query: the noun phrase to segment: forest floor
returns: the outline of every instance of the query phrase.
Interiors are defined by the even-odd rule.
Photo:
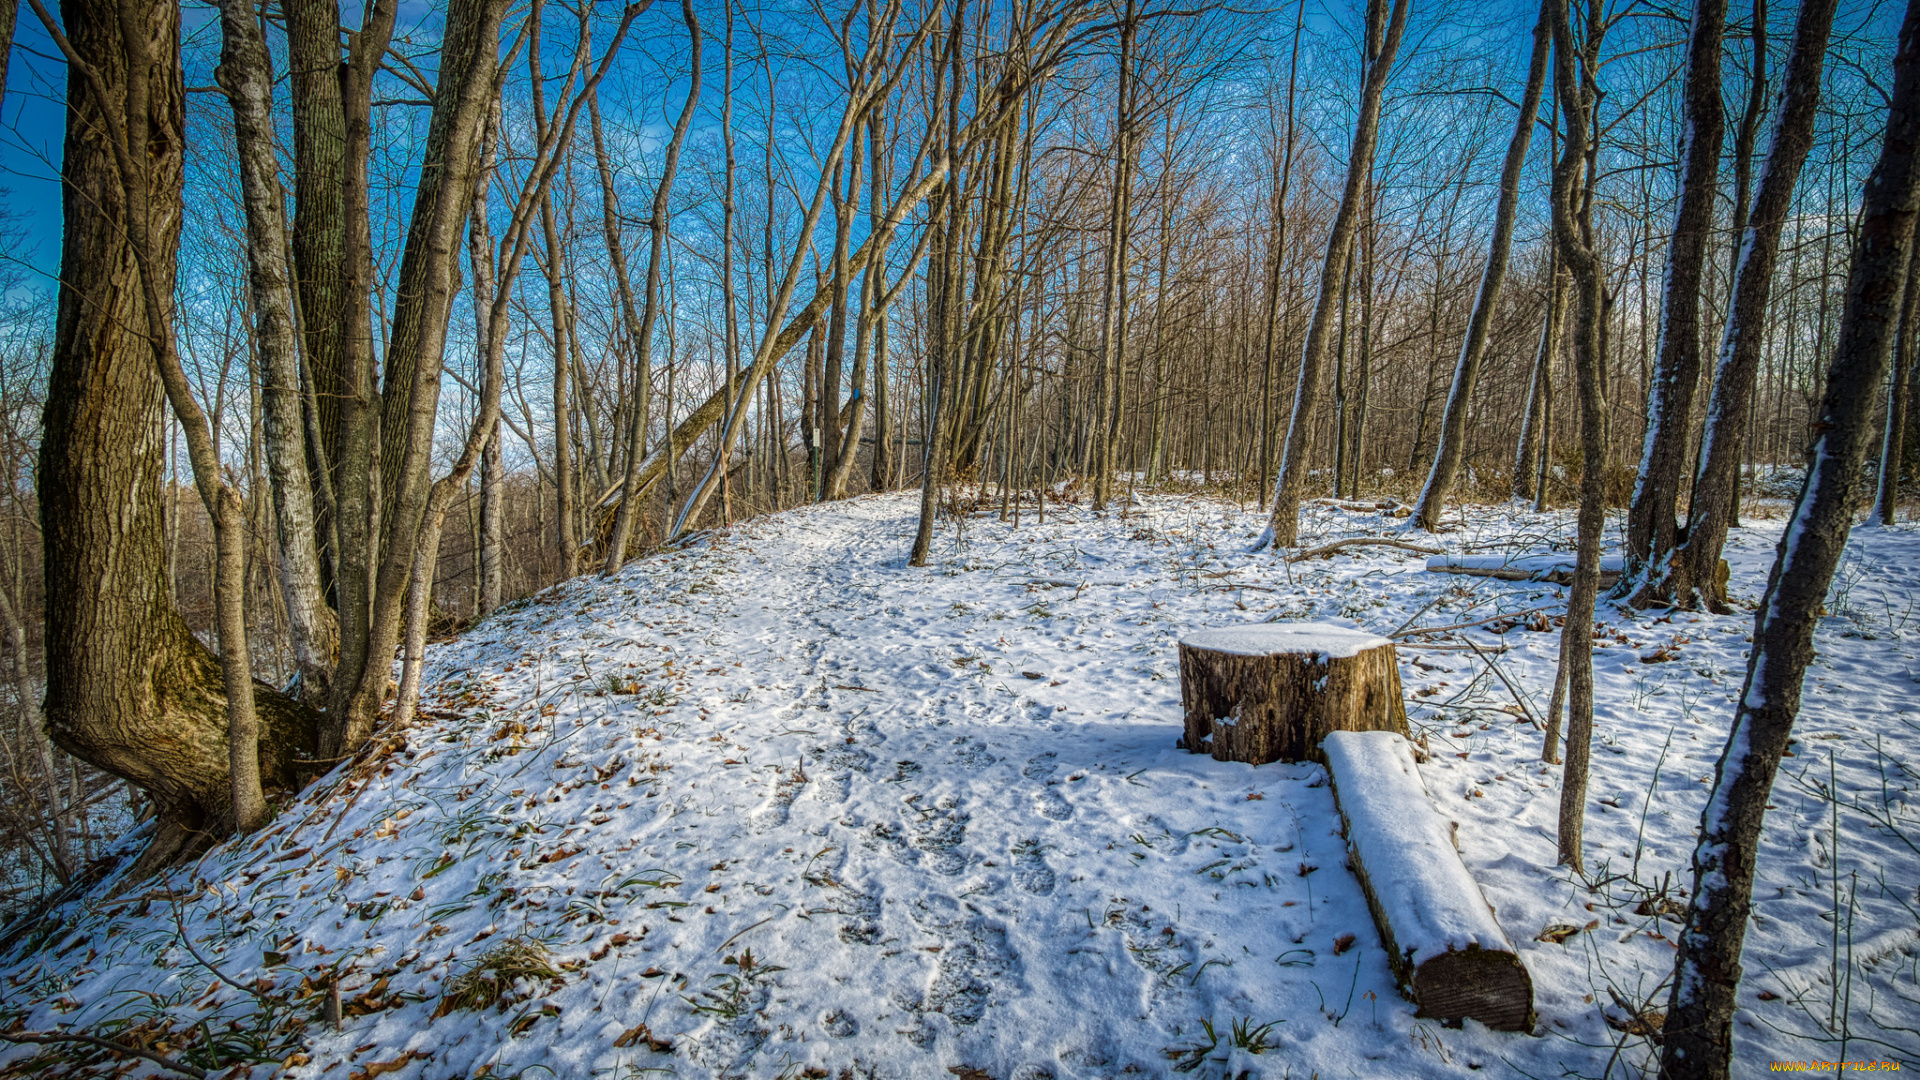
[[[1163,1076],[1639,1076],[1654,1052],[1630,1009],[1663,1007],[1698,816],[1743,676],[1752,617],[1602,611],[1587,879],[1554,865],[1559,768],[1541,765],[1540,716],[1552,686],[1562,588],[1429,573],[1423,555],[1377,546],[1294,564],[1250,550],[1260,515],[1212,496],[1156,494],[1110,516],[1059,505],[1014,527],[983,514],[941,527],[930,568],[906,568],[916,500],[874,496],[762,518],[690,550],[635,561],[617,579],[581,578],[504,609],[430,652],[426,712],[283,810],[263,836],[220,847],[157,891],[73,898],[9,943],[0,959],[0,1028],[87,1031],[158,1047],[182,1061],[287,1060],[291,1077],[985,1077],[1001,1079]],[[1920,1060],[1920,706],[1914,703],[1920,632],[1920,528],[1858,529],[1821,626],[1795,745],[1768,818],[1736,1028],[1739,1076],[1778,1060]],[[1379,631],[1467,622],[1505,612],[1514,618],[1399,646],[1410,720],[1431,751],[1423,780],[1533,978],[1540,1024],[1530,1036],[1423,1021],[1395,990],[1319,765],[1232,765],[1181,751],[1177,638],[1198,627],[1275,619],[1336,620]],[[1571,515],[1473,506],[1440,542],[1456,555],[1535,550],[1569,539]],[[1773,558],[1778,518],[1733,533],[1732,593],[1750,609]],[[1314,505],[1302,541],[1402,533],[1396,518]],[[46,1051],[17,1046],[0,1053],[0,1074]],[[336,985],[341,1030],[313,1020]],[[106,1059],[68,1047],[70,1076]]]

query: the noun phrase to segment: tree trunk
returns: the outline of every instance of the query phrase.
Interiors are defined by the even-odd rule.
[[[1119,33],[1119,62],[1107,244],[1102,301],[1099,366],[1096,370],[1097,394],[1093,488],[1093,510],[1104,511],[1111,496],[1120,421],[1120,393],[1124,367],[1128,260],[1134,144],[1134,47],[1138,30],[1135,0],[1126,0]]]
[[[337,626],[324,598],[316,539],[318,532],[308,462],[289,256],[272,117],[272,71],[267,46],[251,5],[236,0],[221,3],[222,57],[215,73],[232,107],[245,214],[252,313],[256,324],[265,438],[276,532],[278,573],[302,700],[317,707],[326,702],[337,641]]]
[[[647,415],[644,388],[649,380],[652,340],[661,304],[661,283],[670,219],[671,200],[680,154],[699,99],[701,66],[701,33],[690,0],[682,0],[682,16],[690,34],[692,66],[687,98],[666,150],[662,175],[654,193],[649,224],[651,245],[645,288],[644,310],[640,317],[635,344],[635,406],[631,414],[626,457],[628,464],[623,493],[602,572],[610,576],[624,564],[635,517],[638,510],[637,472],[645,438]],[[673,451],[669,440],[669,463]],[[669,423],[672,405],[668,400]]]
[[[1389,16],[1387,0],[1369,0],[1367,18],[1367,52],[1362,97],[1341,200],[1332,224],[1319,281],[1318,298],[1309,323],[1279,475],[1276,484],[1270,521],[1254,547],[1289,547],[1296,543],[1299,511],[1308,472],[1309,435],[1317,408],[1334,298],[1352,244],[1363,192],[1371,174],[1385,85],[1405,30],[1410,0],[1393,0]]]
[[[1701,453],[1702,460],[1693,491],[1686,538],[1673,561],[1673,579],[1667,587],[1677,605],[1727,611],[1724,589],[1714,585],[1736,498],[1739,467],[1748,440],[1778,248],[1799,174],[1812,146],[1825,54],[1837,0],[1804,0],[1797,18],[1794,41],[1784,72],[1784,91],[1742,246],[1734,297],[1723,335]]]
[[[1550,282],[1547,307],[1529,386],[1526,409],[1516,453],[1513,493],[1516,499],[1533,501],[1536,491],[1535,472],[1548,455],[1547,438],[1548,429],[1547,404],[1552,377],[1551,364],[1558,351],[1561,313],[1565,288],[1557,256],[1550,263]]]
[[[1920,2],[1907,4],[1894,63],[1885,140],[1879,161],[1865,184],[1845,303],[1806,480],[1776,557],[1758,613],[1746,680],[1703,816],[1693,861],[1695,885],[1679,947],[1665,1033],[1661,1073],[1675,1080],[1718,1080],[1729,1075],[1735,1006],[1759,844],[1771,788],[1798,711],[1804,673],[1813,657],[1813,634],[1850,530],[1861,468],[1872,437],[1877,397],[1893,348],[1920,207]]]
[[[1590,16],[1581,52],[1576,53],[1565,0],[1549,0],[1553,23],[1555,82],[1567,128],[1565,147],[1552,175],[1553,229],[1559,255],[1571,272],[1575,285],[1574,353],[1582,452],[1581,502],[1577,518],[1577,555],[1559,653],[1568,711],[1567,763],[1564,770],[1559,818],[1559,860],[1579,873],[1583,868],[1581,843],[1593,717],[1592,624],[1599,586],[1600,552],[1605,510],[1606,423],[1604,410],[1605,360],[1602,337],[1605,278],[1595,248],[1590,218],[1592,174],[1586,163],[1597,91],[1593,82],[1604,28]]]
[[[1281,623],[1210,629],[1189,635],[1179,643],[1182,697],[1185,712],[1183,746],[1195,753],[1209,753],[1217,760],[1262,764],[1275,761],[1321,760],[1321,741],[1330,731],[1387,731],[1406,735],[1408,730],[1395,651],[1391,641],[1358,630],[1327,623]]]
[[[61,283],[38,476],[44,548],[48,730],[64,750],[139,787],[154,799],[161,824],[134,871],[143,875],[233,827],[235,806],[226,699],[237,670],[223,665],[194,637],[173,607],[162,533],[164,392],[158,369],[170,344],[151,331],[172,326],[153,302],[170,303],[181,214],[183,89],[178,61],[178,11],[169,3],[71,1],[63,6],[69,72]],[[314,746],[315,716],[262,687],[256,689],[260,729],[254,761],[241,761],[274,788],[298,785],[301,758]],[[229,527],[239,525],[237,500],[209,507]],[[116,139],[135,139],[142,152],[116,164]],[[136,65],[152,78],[129,77]]]
[[[1439,429],[1438,443],[1430,472],[1412,519],[1414,527],[1428,531],[1436,529],[1459,468],[1466,431],[1467,415],[1490,328],[1504,282],[1519,196],[1519,184],[1545,85],[1550,28],[1543,9],[1534,29],[1528,79],[1503,167],[1488,257]]]
[[[1893,526],[1898,495],[1906,413],[1909,407],[1908,386],[1915,347],[1915,320],[1920,301],[1920,266],[1909,263],[1894,354],[1893,370],[1889,386],[1888,401],[1873,518],[1885,526]]]
[[[417,538],[428,503],[433,432],[436,426],[441,370],[457,271],[456,257],[471,208],[471,186],[480,170],[478,146],[492,98],[500,28],[507,0],[454,0],[448,10],[440,74],[395,293],[396,299],[385,357],[385,381],[377,401],[371,399],[361,421],[378,432],[378,454],[364,431],[344,431],[339,475],[356,479],[340,488],[343,567],[368,566],[373,580],[350,607],[345,582],[358,580],[358,573],[342,573],[342,652],[329,709],[334,756],[362,744],[391,685],[391,670]],[[377,521],[378,543],[368,543],[364,565],[347,558],[346,526],[370,527]],[[350,489],[362,506],[358,514],[348,507]],[[352,466],[364,453],[366,473]]]
[[[1627,521],[1626,572],[1616,594],[1641,606],[1671,601],[1670,584],[1662,570],[1679,540],[1676,519],[1679,494],[1685,480],[1694,395],[1700,376],[1700,292],[1718,191],[1716,181],[1724,123],[1721,51],[1727,0],[1696,0],[1689,39],[1683,125],[1684,175],[1668,254],[1660,315],[1659,351],[1647,401],[1648,421],[1641,462]]]

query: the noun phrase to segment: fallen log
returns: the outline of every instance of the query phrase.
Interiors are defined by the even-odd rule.
[[[1517,555],[1436,555],[1427,560],[1426,569],[1431,572],[1474,576],[1513,581],[1541,581],[1570,586],[1575,566],[1574,554],[1549,552]],[[1623,570],[1623,558],[1619,556],[1605,556],[1601,559],[1600,587],[1605,589],[1617,582]]]
[[[1288,558],[1288,563],[1295,563],[1318,557],[1327,556],[1346,549],[1363,546],[1386,546],[1423,554],[1438,555],[1442,553],[1442,549],[1392,538],[1376,537],[1357,537],[1340,540],[1304,551]]]
[[[1407,738],[1388,732],[1334,731],[1321,744],[1348,841],[1349,863],[1360,883],[1400,988],[1418,1007],[1416,1015],[1436,1018],[1454,1026],[1469,1017],[1497,1030],[1528,1031],[1535,1023],[1530,976],[1455,849],[1454,826],[1440,817],[1427,794]]]
[[[1222,760],[1258,764],[1311,759],[1328,731],[1375,730],[1406,734],[1408,729],[1393,642],[1364,631],[1328,623],[1263,623],[1199,631],[1179,642],[1185,748]]]

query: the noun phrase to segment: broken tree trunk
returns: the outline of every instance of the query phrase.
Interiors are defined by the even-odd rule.
[[[1184,638],[1179,645],[1186,748],[1222,760],[1255,764],[1309,759],[1330,730],[1405,732],[1408,728],[1394,648],[1390,640],[1360,630],[1327,623],[1269,623],[1204,630]]]
[[[1417,1015],[1455,1024],[1470,1017],[1498,1030],[1529,1031],[1535,1022],[1530,976],[1457,853],[1453,825],[1439,817],[1428,796],[1405,738],[1381,731],[1336,731],[1327,736],[1322,747],[1347,835],[1350,867],[1358,877],[1400,988],[1418,1005]]]

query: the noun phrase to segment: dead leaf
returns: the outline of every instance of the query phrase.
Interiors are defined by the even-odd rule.
[[[949,1066],[947,1071],[963,1080],[992,1080],[988,1073],[981,1069],[964,1065]]]
[[[657,1037],[652,1034],[646,1023],[642,1022],[621,1035],[613,1044],[615,1048],[626,1048],[644,1043],[651,1051],[658,1053],[672,1053],[675,1047],[671,1040]]]
[[[1341,935],[1334,940],[1334,955],[1340,955],[1354,946],[1356,939],[1356,935],[1348,933]]]
[[[1594,920],[1584,927],[1576,923],[1566,922],[1550,923],[1536,936],[1535,940],[1557,944],[1563,943],[1584,929],[1589,930],[1598,927],[1598,921]]]

